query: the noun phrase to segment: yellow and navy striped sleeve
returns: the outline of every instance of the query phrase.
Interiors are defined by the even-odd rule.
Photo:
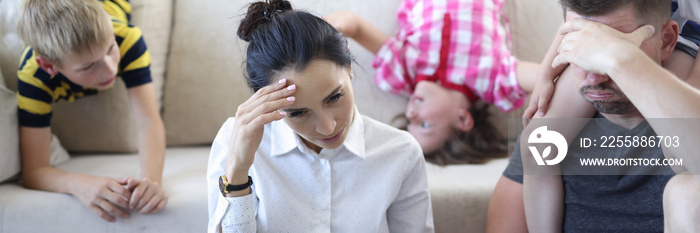
[[[105,0],[100,3],[111,16],[116,40],[119,47],[121,59],[119,65],[120,74],[125,83],[127,88],[137,86],[148,83],[152,81],[150,70],[151,58],[141,32],[139,28],[129,24],[131,12],[131,7],[127,0]]]
[[[31,48],[27,47],[23,53],[18,72],[18,90],[17,95],[19,123],[20,126],[35,127],[46,127],[50,126],[50,121],[52,113],[52,109],[51,105],[54,100],[54,89],[47,84],[52,81],[52,77],[48,73],[41,69],[36,61],[36,56]]]

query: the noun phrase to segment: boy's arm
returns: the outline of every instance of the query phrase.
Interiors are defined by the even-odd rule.
[[[129,187],[134,189],[129,205],[142,213],[155,213],[161,210],[167,202],[167,196],[162,188],[162,176],[165,152],[165,132],[163,123],[158,110],[154,86],[152,82],[134,87],[128,89],[133,114],[138,128],[139,148],[139,153],[141,169],[141,181],[130,180]]]
[[[92,211],[103,219],[112,222],[116,221],[115,216],[124,218],[128,216],[127,213],[116,207],[126,208],[127,204],[126,200],[131,196],[130,192],[121,185],[126,185],[126,179],[115,180],[111,178],[90,176],[82,174],[72,174],[62,170],[50,166],[51,142],[51,131],[50,127],[46,127],[36,128],[24,126],[20,128],[20,145],[22,160],[22,175],[23,183],[26,188],[71,194],[77,198]]]
[[[323,18],[346,36],[352,38],[365,48],[374,54],[376,54],[389,37],[378,28],[365,19],[353,12],[349,11],[338,11]]]

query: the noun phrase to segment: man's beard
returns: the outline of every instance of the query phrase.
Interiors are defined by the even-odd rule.
[[[583,96],[585,100],[593,104],[594,108],[600,113],[620,115],[639,111],[636,108],[626,96],[625,94],[618,90],[610,87],[607,83],[603,82],[595,86],[585,86],[581,87],[579,92]],[[619,97],[614,100],[592,100],[587,97],[585,93],[592,90],[599,91],[605,91],[611,93],[615,97]]]

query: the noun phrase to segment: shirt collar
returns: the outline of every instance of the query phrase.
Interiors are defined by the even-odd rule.
[[[300,136],[296,133],[282,120],[271,123],[271,128],[272,132],[271,137],[272,146],[271,151],[271,156],[275,157],[288,153],[297,148],[302,152],[309,149],[303,143]],[[346,150],[352,154],[361,158],[365,158],[365,152],[364,123],[362,117],[356,107],[354,109],[354,117],[345,140],[341,146],[333,151]]]

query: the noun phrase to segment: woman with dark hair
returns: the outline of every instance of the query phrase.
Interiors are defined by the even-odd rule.
[[[237,109],[236,117],[228,119],[221,128],[212,146],[208,168],[209,212],[209,232],[309,232],[322,231],[345,232],[433,232],[433,220],[424,160],[418,143],[407,133],[393,128],[361,115],[355,106],[353,89],[351,84],[353,59],[348,50],[347,42],[343,35],[322,19],[302,11],[294,11],[288,1],[272,0],[252,3],[238,30],[238,36],[249,43],[246,64],[248,85],[256,92]]]

